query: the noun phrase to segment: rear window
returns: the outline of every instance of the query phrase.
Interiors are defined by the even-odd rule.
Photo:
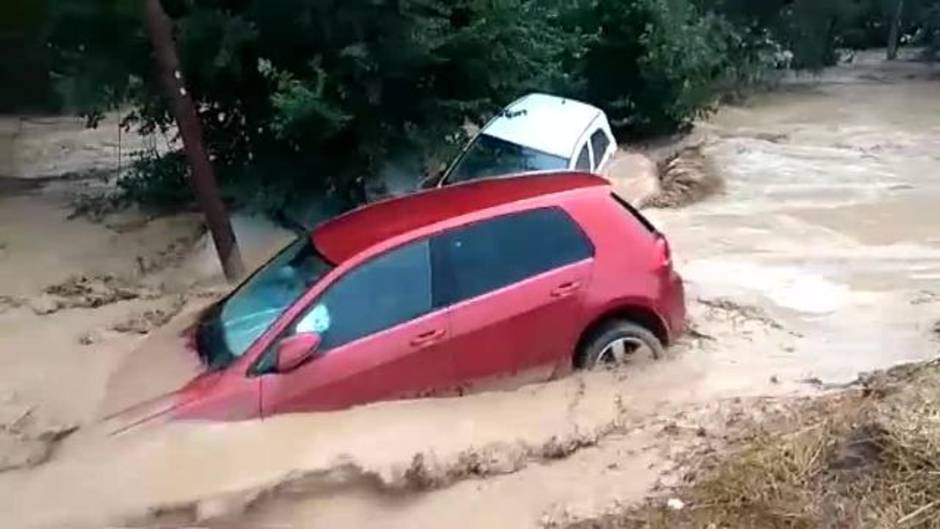
[[[548,271],[592,257],[594,253],[594,247],[574,221],[561,208],[544,208],[500,217],[458,228],[435,237],[432,241],[435,267],[441,266],[445,269],[440,285],[435,286],[436,305],[444,306],[479,296]]]
[[[634,207],[621,197],[614,193],[611,193],[611,197],[624,209],[628,211],[633,218],[634,218],[652,234],[657,234],[658,231],[653,224]]]

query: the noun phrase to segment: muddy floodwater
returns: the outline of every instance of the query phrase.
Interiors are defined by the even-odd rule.
[[[223,292],[209,245],[196,215],[151,218],[130,212],[98,219],[69,218],[75,194],[98,184],[79,180],[30,182],[24,179],[68,166],[67,160],[47,160],[0,185],[0,397],[0,521],[4,527],[223,527],[496,528],[557,527],[623,507],[673,482],[677,456],[683,449],[719,436],[723,426],[767,396],[812,394],[855,379],[860,373],[935,356],[939,348],[933,326],[940,317],[940,74],[929,66],[904,62],[891,65],[862,54],[856,64],[831,69],[820,76],[791,79],[776,90],[724,108],[697,129],[702,152],[725,183],[723,193],[682,209],[652,209],[645,212],[672,242],[677,267],[687,280],[692,331],[659,362],[467,397],[377,404],[340,412],[291,416],[233,424],[178,424],[107,439],[96,432],[94,416],[110,371],[155,329]],[[239,218],[236,226],[250,261],[257,264],[289,235],[257,219]],[[33,138],[29,150],[57,156]],[[60,145],[68,135],[58,128],[53,139]],[[81,164],[97,164],[81,149]]]

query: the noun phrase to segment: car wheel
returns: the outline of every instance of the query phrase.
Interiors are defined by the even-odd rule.
[[[613,321],[601,327],[584,341],[579,353],[578,364],[585,369],[603,369],[660,358],[664,353],[663,343],[648,329],[632,322],[624,321]]]

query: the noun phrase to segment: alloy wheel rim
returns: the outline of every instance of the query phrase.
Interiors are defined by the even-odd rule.
[[[640,356],[647,356],[652,357],[652,351],[641,339],[634,337],[629,336],[618,338],[607,344],[602,350],[598,358],[598,365],[620,365],[626,363],[630,358]]]

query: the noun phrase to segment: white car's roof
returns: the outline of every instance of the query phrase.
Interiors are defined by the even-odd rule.
[[[512,103],[487,125],[481,132],[504,140],[568,159],[572,156],[578,140],[588,127],[603,112],[595,107],[575,100],[535,93],[523,97]]]

